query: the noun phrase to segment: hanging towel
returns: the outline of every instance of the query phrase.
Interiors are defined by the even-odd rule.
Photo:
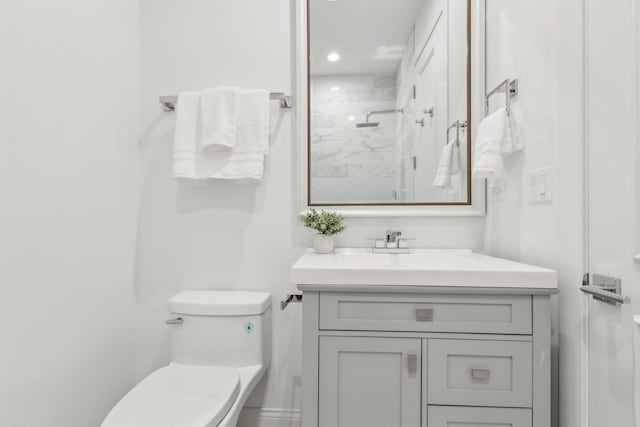
[[[508,121],[508,117],[505,107],[484,118],[479,126],[474,149],[474,162],[472,174],[473,178],[497,178],[501,176],[503,172],[503,160],[502,155],[503,149],[511,148],[511,142],[505,144],[505,134],[507,131]]]
[[[519,121],[516,116],[515,110],[511,109],[510,113],[506,113],[506,124],[505,131],[501,147],[501,151],[504,155],[508,155],[523,149],[523,138],[520,126],[518,125]]]
[[[238,98],[236,121],[236,143],[232,151],[205,152],[202,159],[197,162],[199,172],[209,178],[222,179],[247,180],[258,180],[262,178],[264,169],[264,159],[269,150],[269,92],[265,90],[240,90]]]
[[[240,89],[235,87],[222,87],[220,88],[207,89],[203,91],[200,102],[201,114],[201,145],[204,150],[209,150],[216,151],[233,149],[236,143],[236,135],[237,107]]]
[[[178,97],[174,143],[173,174],[174,178],[196,178],[195,173],[195,163],[199,134],[199,122],[200,92],[181,92]]]
[[[440,188],[453,188],[452,184],[451,177],[460,173],[462,162],[460,158],[460,144],[458,140],[454,139],[445,145],[441,153],[439,163],[433,184],[433,186]]]
[[[242,90],[239,95],[236,129],[236,146],[233,152],[259,152],[267,155],[269,149],[269,92],[265,90]]]
[[[233,149],[224,151],[206,150],[201,145],[201,110],[200,93],[196,92],[180,93],[178,102],[174,146],[174,154],[173,177],[200,180],[215,179],[258,180],[263,177],[265,155],[268,151],[269,123],[269,95],[267,91],[253,90],[251,91],[239,91],[236,118],[236,142]]]

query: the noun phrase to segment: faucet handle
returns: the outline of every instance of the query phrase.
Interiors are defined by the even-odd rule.
[[[393,230],[387,230],[386,233],[386,238],[387,242],[394,243],[397,239],[398,237],[402,235],[402,233],[401,231]]]

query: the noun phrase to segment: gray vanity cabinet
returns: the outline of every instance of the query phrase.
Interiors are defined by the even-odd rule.
[[[303,320],[303,427],[495,427],[551,427],[550,335],[550,295],[534,290],[451,288],[420,288],[421,292],[338,292],[335,287],[304,285]]]
[[[350,426],[385,427],[393,426],[404,427],[418,427],[420,422],[421,390],[421,340],[412,338],[342,337],[330,336],[321,336],[319,344],[320,357],[319,362],[319,427]]]

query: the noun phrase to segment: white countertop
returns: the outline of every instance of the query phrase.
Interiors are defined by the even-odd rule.
[[[491,289],[502,292],[508,290],[548,294],[557,292],[557,273],[552,270],[479,254],[466,249],[412,249],[410,254],[378,254],[367,248],[360,249],[342,248],[337,250],[332,254],[316,254],[310,249],[292,266],[291,279],[302,290],[364,291],[368,292],[375,291],[415,292],[441,290],[445,288],[485,291]]]

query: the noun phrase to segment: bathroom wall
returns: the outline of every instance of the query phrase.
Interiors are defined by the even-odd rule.
[[[458,84],[452,84],[448,86],[448,116],[450,125],[456,120],[465,121],[467,114],[467,87],[464,83],[467,79],[468,72],[467,67],[468,60],[467,37],[468,32],[467,27],[468,16],[466,2],[457,0],[448,0],[448,51],[449,55],[448,62],[448,77],[450,82],[461,82]]]
[[[557,401],[553,412],[562,427],[578,427],[583,425],[580,418],[581,373],[580,342],[581,297],[576,285],[581,281],[583,252],[582,169],[583,154],[582,145],[582,8],[580,0],[557,1],[553,0],[487,0],[487,86],[490,90],[505,78],[519,78],[520,94],[513,100],[513,109],[524,136],[525,150],[507,159],[501,194],[496,196],[489,185],[485,248],[490,254],[559,270],[560,294],[556,301],[559,308],[554,322],[554,393],[559,395],[559,411]],[[529,172],[550,166],[552,202],[533,205],[528,198],[532,190],[528,180]],[[491,101],[491,112],[504,104],[504,96],[496,95]]]
[[[3,290],[0,300],[2,350],[0,354],[0,426],[77,427],[97,426],[117,400],[135,383],[133,267],[136,219],[136,161],[139,114],[139,3],[125,0],[4,1],[0,21],[0,86],[2,90],[0,138],[0,281]]]
[[[379,122],[381,126],[357,128],[355,124],[365,122],[367,112],[396,109],[396,75],[327,75],[311,77],[311,98],[313,115],[311,120],[312,200],[316,203],[357,202],[393,202],[396,189],[396,125],[400,118],[400,114],[377,114],[370,117],[370,122]]]
[[[529,199],[528,172],[535,169],[551,166],[555,184],[558,117],[557,94],[559,85],[558,68],[559,53],[556,44],[560,35],[552,26],[543,32],[536,30],[557,9],[554,0],[546,0],[534,3],[528,0],[487,0],[487,90],[491,89],[507,78],[518,78],[522,89],[520,94],[513,102],[513,111],[524,136],[525,150],[512,155],[505,160],[504,192],[502,201],[490,196],[490,208],[487,220],[487,250],[496,255],[551,266],[555,265],[557,254],[549,248],[557,248],[557,203],[531,205]],[[491,98],[490,112],[505,105],[505,96],[497,94]]]
[[[143,137],[141,142],[143,179],[139,222],[136,279],[138,310],[138,379],[169,360],[166,320],[166,300],[180,290],[192,288],[259,289],[271,291],[275,302],[295,287],[289,280],[289,268],[311,241],[311,234],[299,226],[296,220],[298,186],[307,184],[298,181],[296,161],[297,157],[295,132],[294,111],[280,111],[275,101],[272,107],[271,152],[267,158],[265,177],[261,183],[251,185],[217,182],[209,186],[178,185],[171,177],[172,142],[175,115],[161,111],[157,98],[162,94],[219,85],[238,85],[292,93],[295,89],[295,3],[291,0],[214,2],[208,1],[142,0],[142,91]],[[254,408],[245,412],[240,426],[255,426],[270,419],[273,425],[293,426],[299,417],[301,376],[301,306],[293,305],[283,312],[274,306],[274,355],[270,372],[247,404]],[[337,245],[364,247],[371,244],[367,237],[383,235],[386,228],[399,228],[408,237],[418,238],[414,245],[421,247],[465,247],[482,250],[484,218],[387,218],[383,219],[349,219],[347,231],[338,238]]]

